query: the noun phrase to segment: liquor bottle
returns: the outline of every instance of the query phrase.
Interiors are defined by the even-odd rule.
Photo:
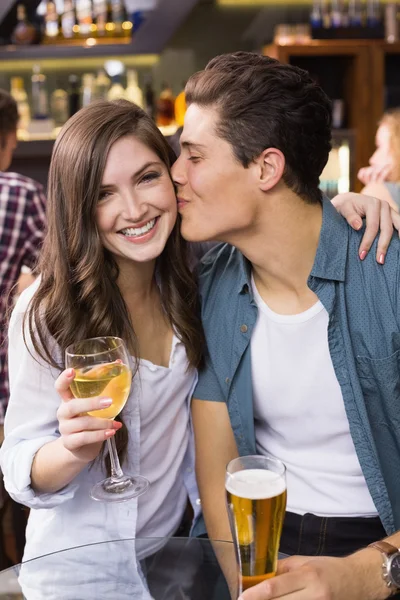
[[[87,73],[82,76],[82,107],[89,105],[95,98],[95,76],[91,73]]]
[[[70,74],[68,78],[69,83],[68,96],[68,116],[70,117],[74,115],[80,108],[80,89],[78,76],[74,74]]]
[[[342,10],[341,1],[339,0],[331,0],[331,11],[330,20],[331,26],[332,28],[336,28],[340,27],[344,24],[343,21],[343,14]]]
[[[362,4],[361,0],[349,0],[348,15],[349,26],[357,27],[361,27],[363,23],[363,13]]]
[[[95,82],[95,100],[106,100],[111,85],[111,81],[107,75],[104,69],[99,69]]]
[[[167,83],[162,83],[162,90],[159,96],[157,103],[157,114],[156,121],[158,126],[165,126],[170,125],[175,121],[174,104],[175,100],[173,96],[172,91],[170,87]]]
[[[107,5],[106,0],[93,0],[93,10],[97,28],[97,35],[100,37],[104,37],[106,33],[107,13]]]
[[[321,28],[323,24],[323,14],[321,0],[315,0],[313,1],[312,10],[310,16],[310,23],[312,28]]]
[[[156,120],[156,110],[155,93],[154,91],[151,77],[148,77],[145,82],[144,97],[144,109],[147,114],[154,120]]]
[[[11,77],[11,89],[10,91],[11,95],[17,103],[19,119],[18,124],[18,129],[25,131],[27,130],[30,122],[30,108],[27,94],[24,87],[24,82],[22,77]]]
[[[184,123],[184,119],[187,107],[186,102],[185,87],[186,83],[183,83],[183,89],[180,93],[176,98],[175,103],[175,118],[176,122],[179,127],[183,127]]]
[[[142,108],[144,107],[143,93],[138,83],[138,76],[136,70],[132,69],[127,69],[127,87],[125,91],[125,98],[130,101]]]
[[[58,83],[57,88],[52,92],[50,100],[50,108],[52,117],[54,121],[55,126],[59,127],[63,126],[68,119],[69,115],[68,94]]]
[[[48,119],[48,100],[46,84],[46,76],[40,71],[40,65],[37,64],[33,66],[33,74],[31,78],[32,88],[32,115],[34,119]]]
[[[123,0],[111,0],[112,21],[115,25],[114,34],[116,37],[122,36],[123,32],[122,24],[126,21],[126,12]]]
[[[17,9],[17,24],[12,34],[11,39],[12,42],[17,45],[27,45],[36,42],[37,32],[33,24],[29,22],[27,18],[25,6],[21,4],[18,4]]]
[[[91,0],[76,0],[76,6],[79,28],[80,37],[85,39],[92,36],[93,32],[92,28],[93,24],[92,4]]]
[[[400,17],[399,9],[400,5],[396,2],[388,2],[385,7],[385,38],[388,43],[393,43],[399,41]]]
[[[75,0],[64,0],[64,11],[61,17],[61,26],[62,36],[66,39],[71,39],[77,36],[75,32],[77,23],[76,7],[74,1]]]
[[[376,27],[380,25],[382,20],[381,11],[380,0],[367,0],[367,8],[366,17],[367,27]]]
[[[45,21],[45,37],[47,41],[52,42],[56,41],[57,37],[58,37],[60,32],[59,27],[59,17],[57,11],[55,2],[52,0],[48,0],[46,8]]]
[[[111,78],[112,82],[112,85],[107,94],[107,99],[110,101],[117,100],[125,97],[125,90],[122,85],[121,80],[121,75],[115,75]]]

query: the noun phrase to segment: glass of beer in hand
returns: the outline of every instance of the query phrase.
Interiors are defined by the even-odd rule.
[[[247,456],[232,460],[227,466],[226,479],[227,507],[239,570],[239,593],[275,575],[277,567],[278,554],[281,534],[286,507],[286,487],[285,466],[280,460],[267,456]]]
[[[75,372],[75,377],[70,387],[73,394],[76,398],[88,398],[101,396],[109,398],[113,401],[109,407],[88,412],[90,416],[107,419],[114,419],[123,409],[129,396],[132,379],[132,371],[130,365],[130,358],[124,341],[117,337],[110,336],[93,338],[74,343],[66,349],[65,358],[66,368],[73,368]],[[91,491],[91,497],[95,500],[110,502],[120,502],[129,500],[142,494],[146,491],[149,485],[148,480],[140,476],[128,476],[123,473],[120,464],[114,438],[107,439],[111,468],[111,476],[95,485]]]

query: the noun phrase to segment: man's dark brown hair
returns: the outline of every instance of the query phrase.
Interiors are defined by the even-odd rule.
[[[231,144],[235,156],[245,168],[267,148],[277,148],[284,154],[286,163],[283,179],[286,185],[307,202],[319,202],[322,195],[318,188],[320,175],[327,162],[331,146],[331,102],[319,85],[304,70],[255,53],[238,52],[216,57],[209,62],[206,69],[193,75],[186,84],[186,98],[188,104],[194,103],[202,107],[216,107],[219,117],[216,134]]]
[[[0,89],[0,148],[4,147],[6,137],[9,133],[16,132],[19,118],[17,105],[14,99],[7,91]]]

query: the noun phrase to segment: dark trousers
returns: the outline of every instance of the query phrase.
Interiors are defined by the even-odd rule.
[[[302,516],[287,512],[285,518],[281,540],[280,551],[287,554],[292,555],[327,556],[342,557],[362,549],[372,542],[382,539],[387,535],[379,518],[345,517],[321,517],[308,513]],[[393,598],[400,599],[400,594],[396,594]]]

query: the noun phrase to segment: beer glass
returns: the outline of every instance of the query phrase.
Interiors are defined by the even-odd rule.
[[[123,340],[117,337],[108,336],[88,339],[72,344],[66,349],[65,358],[66,368],[74,368],[76,375],[70,387],[73,394],[76,398],[87,398],[99,396],[109,397],[112,401],[112,405],[106,408],[91,411],[86,414],[99,418],[114,419],[122,410],[129,396],[132,379],[132,371],[130,365],[130,357]],[[111,476],[95,485],[92,489],[90,495],[94,500],[110,502],[120,502],[132,499],[144,493],[149,485],[148,480],[141,476],[126,476],[122,471],[119,460],[114,437],[110,437],[107,442],[111,465]]]
[[[239,595],[245,590],[276,574],[279,546],[286,506],[286,487],[285,466],[281,461],[269,456],[245,456],[233,460],[227,465],[226,479],[227,507],[239,571]]]

